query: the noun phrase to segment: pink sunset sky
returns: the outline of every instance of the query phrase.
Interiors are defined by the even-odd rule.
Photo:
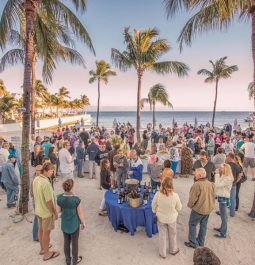
[[[189,16],[185,14],[171,20],[167,20],[164,8],[158,1],[150,1],[141,0],[134,10],[134,1],[119,1],[109,0],[107,4],[102,0],[89,0],[87,14],[81,18],[90,34],[96,51],[96,58],[91,54],[87,48],[77,44],[78,50],[83,54],[86,61],[87,69],[62,63],[58,63],[58,68],[54,75],[54,83],[46,86],[51,92],[55,92],[63,85],[71,91],[71,97],[78,97],[82,94],[87,94],[93,107],[97,102],[97,83],[89,84],[89,71],[95,67],[94,61],[103,59],[111,63],[110,54],[111,48],[124,49],[122,31],[125,26],[142,29],[156,26],[160,31],[160,37],[168,39],[172,47],[171,51],[160,60],[176,60],[186,63],[191,69],[189,76],[181,79],[173,75],[167,75],[163,76],[147,72],[142,81],[142,96],[146,97],[151,86],[157,83],[163,83],[169,92],[171,101],[176,111],[212,110],[215,90],[213,84],[204,84],[204,76],[198,76],[196,72],[202,68],[212,69],[208,60],[214,60],[224,56],[228,56],[227,62],[229,65],[238,64],[239,72],[234,73],[231,79],[220,81],[217,111],[226,111],[253,110],[253,102],[248,99],[247,85],[252,79],[253,69],[250,38],[250,24],[236,21],[228,31],[223,33],[213,32],[196,37],[191,47],[185,47],[182,53],[179,52],[176,40],[181,29]],[[137,78],[133,69],[123,73],[113,67],[117,73],[116,77],[110,78],[107,86],[101,85],[101,106],[136,106]],[[22,65],[11,68],[0,74],[0,78],[4,80],[7,88],[13,92],[22,93],[23,71]],[[145,3],[149,4],[144,8],[144,16],[141,16],[140,4]],[[40,64],[37,70],[38,79],[42,78]],[[126,14],[131,10],[132,16]],[[153,11],[155,15],[148,15]],[[0,13],[2,10],[2,5],[0,5]]]

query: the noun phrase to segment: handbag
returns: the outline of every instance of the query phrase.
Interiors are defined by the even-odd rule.
[[[241,178],[239,182],[241,183],[245,183],[243,182],[247,181],[247,177],[245,173],[244,172],[243,168],[241,166],[242,174]]]

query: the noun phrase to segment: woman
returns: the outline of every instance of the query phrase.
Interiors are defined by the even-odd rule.
[[[185,177],[188,177],[191,172],[193,164],[193,155],[191,149],[186,146],[186,144],[184,144],[182,145],[181,154],[181,175]]]
[[[175,255],[180,251],[177,245],[177,231],[176,227],[178,212],[182,209],[182,205],[179,198],[178,194],[173,191],[173,181],[169,178],[165,178],[162,183],[160,190],[155,195],[152,202],[152,211],[156,214],[159,233],[159,254],[162,258],[166,258],[167,240],[167,236],[168,238],[169,246],[169,250],[170,254]]]
[[[224,153],[224,149],[222,147],[218,147],[217,150],[217,154],[213,157],[212,161],[214,164],[217,170],[218,168],[219,170],[220,165],[221,165],[225,162],[226,158],[226,155]]]
[[[174,175],[174,173],[172,169],[171,168],[171,161],[169,160],[165,160],[163,164],[164,168],[163,169],[162,174],[160,178],[160,181],[163,182],[164,178],[166,178],[167,177],[172,179]]]
[[[200,153],[200,151],[204,148],[204,144],[201,138],[199,137],[197,137],[195,144],[195,151],[194,153],[195,157],[198,157]]]
[[[177,144],[178,143],[174,142],[172,143],[172,147],[169,148],[170,159],[171,163],[171,167],[174,173],[174,177],[175,176],[179,160],[179,152],[177,146],[176,148]]]
[[[216,175],[215,187],[217,199],[219,203],[219,207],[221,219],[222,221],[221,226],[222,227],[213,229],[218,232],[220,234],[216,234],[215,237],[224,238],[226,238],[227,232],[227,224],[228,214],[227,209],[230,205],[230,193],[234,179],[230,165],[229,165],[225,163],[219,167],[219,174]]]
[[[82,261],[82,256],[78,256],[78,243],[80,227],[82,231],[85,227],[84,215],[82,210],[80,198],[74,194],[73,190],[74,186],[74,181],[71,179],[67,179],[63,184],[64,194],[60,195],[57,199],[57,203],[60,208],[62,213],[61,218],[61,228],[63,232],[64,238],[64,251],[66,259],[66,264],[71,265],[71,261],[70,244],[72,244],[72,264],[75,265]]]
[[[235,157],[235,161],[237,165],[241,168],[242,176],[241,180],[239,180],[236,184],[236,209],[234,210],[238,211],[239,207],[239,193],[242,181],[242,179],[245,179],[244,171],[242,162],[240,156],[236,155]]]
[[[221,265],[221,261],[220,260],[212,250],[206,247],[199,247],[194,251],[193,258],[194,265]]]
[[[34,150],[31,154],[31,165],[32,167],[36,167],[38,165],[42,165],[43,163],[42,161],[44,157],[44,153],[41,146],[40,145],[36,145],[34,146]]]
[[[110,189],[111,185],[111,178],[110,163],[108,159],[103,159],[101,162],[100,171],[101,187],[103,188],[104,192],[102,200],[100,206],[100,210],[99,215],[102,216],[106,216],[107,214],[105,202],[105,192]]]
[[[49,149],[49,157],[50,161],[54,166],[54,178],[56,182],[57,180],[57,169],[58,161],[57,152],[57,148],[55,146],[51,146]]]

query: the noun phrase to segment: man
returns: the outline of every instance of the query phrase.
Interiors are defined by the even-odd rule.
[[[57,251],[49,251],[50,239],[50,233],[54,228],[54,221],[58,219],[58,214],[56,209],[54,195],[52,187],[49,179],[52,175],[54,171],[54,165],[50,163],[45,163],[42,168],[42,174],[36,177],[33,182],[33,193],[35,205],[35,214],[39,219],[39,229],[38,236],[41,248],[40,254],[43,255],[43,260],[45,261],[57,257],[60,253]]]
[[[197,168],[195,171],[195,182],[191,188],[189,196],[188,207],[192,209],[191,212],[189,222],[189,241],[184,243],[187,247],[196,248],[199,246],[204,246],[208,220],[210,214],[215,207],[215,188],[214,183],[207,180],[206,176],[206,172],[204,168]],[[196,228],[199,223],[200,228],[198,236],[196,234]]]
[[[238,151],[244,154],[244,158],[243,163],[245,173],[247,176],[248,171],[248,167],[250,166],[252,174],[252,180],[255,181],[255,145],[252,141],[252,137],[249,138],[247,135],[244,140],[244,143]]]
[[[34,146],[37,145],[41,145],[42,143],[42,138],[39,136],[37,136],[35,140]]]
[[[115,148],[108,153],[108,157],[110,164],[110,170],[112,174],[112,178],[111,182],[113,185],[116,180],[116,168],[114,167],[113,160],[114,158],[117,154],[120,147],[121,146],[117,144],[113,147]]]
[[[230,194],[230,199],[231,203],[230,208],[230,216],[233,217],[235,216],[236,202],[236,186],[239,181],[240,181],[242,173],[241,169],[239,165],[235,163],[235,155],[233,152],[229,152],[226,156],[227,163],[230,165],[234,179],[234,182],[233,182]]]
[[[92,179],[93,177],[93,173],[94,169],[96,174],[96,170],[98,170],[96,166],[95,158],[98,151],[99,151],[99,147],[98,146],[95,142],[95,137],[91,137],[91,143],[88,145],[87,152],[89,160],[89,178]],[[98,175],[97,173],[96,176]]]
[[[85,147],[86,149],[88,145],[88,141],[90,137],[88,132],[87,132],[85,128],[83,128],[83,129],[79,136],[81,138],[85,145]]]
[[[228,137],[226,137],[225,141],[222,145],[222,147],[224,150],[226,154],[230,152],[233,152],[234,150],[234,145],[231,141],[230,143],[230,138]]]
[[[123,150],[119,149],[117,155],[114,156],[113,161],[113,165],[116,169],[116,172],[117,184],[119,188],[124,187],[126,178],[127,178],[128,167],[129,165],[127,159],[128,158],[124,155]]]
[[[3,184],[6,189],[7,201],[7,207],[9,208],[16,207],[16,202],[18,197],[19,185],[19,179],[15,171],[15,167],[16,159],[14,155],[9,155],[8,160],[7,162],[3,163],[2,168],[2,178],[1,180]]]
[[[106,146],[104,141],[102,141],[99,146],[99,150],[96,154],[95,158],[96,166],[96,178],[98,181],[98,185],[97,185],[100,190],[101,188],[100,171],[100,164],[103,159],[108,158],[108,153],[109,153],[107,149],[106,151]]]
[[[84,142],[81,140],[80,139],[78,146],[76,148],[76,155],[77,171],[77,175],[79,178],[83,178],[85,176],[82,173],[83,164],[85,157],[85,149]]]
[[[141,160],[137,155],[136,151],[135,150],[131,150],[130,153],[130,165],[128,174],[130,178],[136,179],[140,182],[141,182],[143,175],[143,165]]]
[[[43,142],[42,147],[44,151],[45,156],[48,157],[49,155],[49,150],[52,145],[50,142],[50,141],[49,137],[45,137],[44,144]]]
[[[215,167],[214,163],[208,160],[208,154],[207,152],[202,150],[199,155],[199,159],[194,163],[193,167],[193,171],[194,171],[199,168],[204,168],[206,172],[206,176],[209,181],[214,182],[214,176],[216,168]]]
[[[73,170],[74,172],[74,160],[75,160],[74,156],[72,156],[68,150],[69,149],[71,145],[70,145],[69,141],[64,141],[62,149],[59,152],[59,163],[60,163],[59,167],[61,174],[62,178],[63,176],[63,181],[67,180],[68,179],[74,179]]]
[[[214,137],[212,133],[210,133],[209,136],[208,143],[206,144],[206,148],[208,155],[210,159],[210,161],[213,155],[215,150],[215,146]]]
[[[4,143],[0,145],[0,184],[3,190],[5,190],[4,184],[3,184],[1,180],[2,176],[2,165],[8,161],[9,152],[8,149],[8,143]]]

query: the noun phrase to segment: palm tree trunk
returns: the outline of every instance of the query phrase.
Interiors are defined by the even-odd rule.
[[[253,63],[253,81],[255,84],[255,6],[252,6],[251,10],[250,11],[252,18],[252,47]],[[255,193],[254,191],[253,205],[251,211],[250,210],[249,216],[255,218]],[[253,94],[254,100],[254,112],[255,110],[255,94]]]
[[[156,126],[156,122],[155,109],[155,102],[152,103],[153,107],[152,105],[153,109],[152,112],[153,110],[153,130],[154,130]]]
[[[32,84],[31,101],[31,135],[35,135],[35,104],[35,82],[36,76],[35,72],[36,62],[36,57],[34,53],[33,57],[32,66]]]
[[[217,102],[218,90],[218,80],[216,80],[215,94],[214,107],[213,111],[212,124],[212,129],[214,126],[215,117],[216,107]]]
[[[140,143],[141,143],[140,130],[140,126],[141,128],[140,124],[141,108],[141,85],[142,73],[138,71],[138,81],[137,98],[137,107],[136,124],[136,128],[137,142]]]
[[[29,146],[30,124],[30,109],[31,103],[32,79],[32,65],[34,50],[34,43],[33,38],[34,30],[33,26],[36,7],[37,7],[39,0],[26,0],[24,5],[25,11],[26,24],[25,57],[24,71],[23,94],[23,105],[26,111],[23,113],[22,128],[22,144],[21,151],[22,163],[23,171],[21,175],[21,188],[19,208],[19,212],[22,214],[28,213],[29,189],[30,184],[29,177]]]
[[[97,107],[97,111],[96,126],[98,127],[99,120],[99,116],[100,102],[100,77],[98,80],[98,98]]]

